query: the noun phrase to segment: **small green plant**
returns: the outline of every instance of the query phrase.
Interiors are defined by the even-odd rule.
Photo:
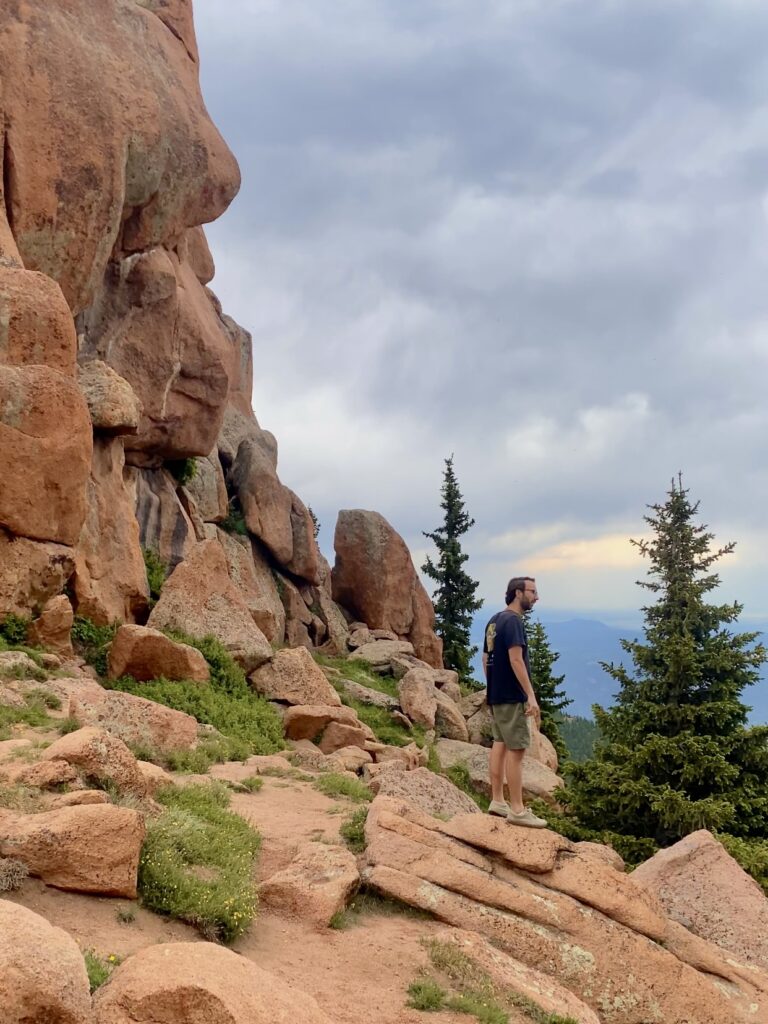
[[[18,646],[26,644],[27,631],[32,619],[12,614],[8,614],[0,623],[0,640],[9,646]]]
[[[59,732],[62,736],[76,731],[81,728],[81,726],[77,719],[69,715],[68,717],[60,721],[57,727]]]
[[[147,836],[142,850],[139,869],[139,890],[143,904],[150,909],[188,922],[196,926],[206,938],[227,943],[232,942],[247,929],[257,910],[257,894],[253,876],[255,862],[260,846],[259,834],[240,817],[228,810],[229,791],[221,784],[163,788],[155,798],[166,808],[161,815],[147,822]]]
[[[251,793],[256,793],[260,791],[264,784],[264,780],[260,776],[252,775],[240,781],[241,786]]]
[[[166,463],[166,467],[180,487],[184,487],[194,480],[197,474],[197,460],[194,456],[185,459],[173,460]]]
[[[367,807],[360,807],[342,824],[339,830],[341,836],[348,847],[353,853],[358,854],[364,852],[366,844],[365,839],[365,827],[368,811]]]
[[[0,857],[0,893],[15,891],[21,887],[29,874],[27,867],[23,862],[11,857]]]
[[[105,958],[100,957],[93,949],[86,949],[83,953],[91,991],[93,993],[108,980],[114,969],[121,963],[121,958],[114,953]]]
[[[406,746],[414,742],[421,748],[425,743],[425,732],[421,726],[414,724],[410,730],[393,719],[389,710],[360,702],[341,693],[342,703],[355,711],[359,719],[371,729],[379,742],[394,746]]]
[[[153,761],[175,772],[198,774],[205,774],[213,764],[236,760],[245,760],[251,753],[250,746],[246,742],[221,736],[219,737],[207,737],[200,741],[195,749],[187,751],[171,751],[164,755],[156,753]]]
[[[356,803],[369,802],[373,799],[373,794],[369,787],[359,780],[336,772],[329,772],[314,780],[314,787],[329,797],[346,797]]]
[[[434,979],[426,978],[412,982],[408,990],[409,997],[407,1005],[412,1008],[420,1011],[431,1012],[442,1010],[448,1001],[448,994]]]
[[[116,918],[119,923],[124,924],[130,924],[134,922],[136,918],[136,914],[135,909],[131,906],[126,907],[119,907],[116,912]]]
[[[227,516],[219,525],[224,531],[234,535],[247,536],[248,531],[242,511],[237,496],[232,496],[229,500]]]
[[[74,647],[84,658],[102,676],[107,675],[107,660],[108,648],[114,638],[119,624],[115,623],[100,626],[81,616],[75,616],[71,634]]]
[[[489,799],[484,795],[478,792],[473,786],[468,766],[465,762],[457,762],[457,763],[443,770],[443,774],[458,788],[471,797],[475,802],[483,811],[487,811],[489,804]]]
[[[149,607],[153,608],[159,598],[163,585],[168,574],[168,565],[162,560],[157,552],[150,548],[142,548],[142,552],[147,576],[147,580],[150,594]]]
[[[768,895],[768,840],[762,839],[749,839],[739,838],[723,833],[717,833],[716,838],[720,841],[727,851],[762,887]]]
[[[431,744],[428,748],[428,753],[427,768],[435,774],[442,774],[442,765],[435,745]]]
[[[350,925],[350,920],[345,910],[339,910],[333,914],[329,922],[328,927],[334,930],[346,930]]]

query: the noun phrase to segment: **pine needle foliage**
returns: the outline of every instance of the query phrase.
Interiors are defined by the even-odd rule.
[[[437,584],[432,596],[436,617],[435,629],[443,642],[443,658],[446,666],[456,671],[462,681],[471,678],[471,662],[478,649],[471,645],[470,636],[474,613],[480,609],[482,602],[474,596],[479,583],[471,578],[463,568],[469,557],[462,549],[460,538],[472,528],[474,521],[467,513],[456,476],[452,456],[446,460],[441,495],[441,507],[444,512],[443,524],[431,532],[423,531],[424,536],[433,542],[437,550],[437,561],[427,556],[421,570]]]
[[[748,707],[740,700],[745,687],[756,682],[767,653],[754,632],[735,633],[731,628],[742,610],[742,605],[710,603],[706,597],[720,585],[713,565],[735,548],[733,543],[713,548],[714,536],[697,519],[699,504],[692,503],[680,477],[673,481],[664,504],[652,505],[646,519],[652,538],[632,542],[650,563],[648,579],[638,583],[656,599],[644,609],[644,640],[621,641],[634,669],[612,664],[602,666],[620,684],[616,704],[608,710],[595,706],[594,711],[601,735],[593,758],[572,768],[572,780],[565,794],[565,805],[581,824],[667,845],[702,827],[739,837],[768,838],[768,727],[747,727]]]
[[[531,670],[531,679],[541,711],[541,731],[553,744],[561,762],[569,760],[569,753],[558,727],[558,721],[564,708],[571,704],[572,700],[567,697],[563,688],[565,675],[554,675],[553,666],[559,657],[559,653],[552,651],[545,626],[539,620],[526,622],[528,652]]]

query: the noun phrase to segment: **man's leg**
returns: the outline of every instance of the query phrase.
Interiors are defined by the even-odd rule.
[[[516,814],[522,813],[525,809],[523,801],[523,767],[524,749],[506,749],[505,754],[506,778],[510,798],[509,802],[512,812]]]
[[[489,771],[492,794],[492,801],[495,803],[504,803],[504,772],[506,748],[503,741],[494,741],[490,753]]]

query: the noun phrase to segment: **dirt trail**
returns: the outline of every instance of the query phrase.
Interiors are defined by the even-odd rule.
[[[435,934],[439,926],[434,922],[397,915],[365,914],[344,930],[319,929],[304,922],[261,912],[248,933],[232,949],[290,984],[314,996],[335,1024],[467,1024],[472,1019],[456,1013],[421,1013],[405,1007],[408,986],[429,962],[422,940]],[[92,948],[100,955],[125,957],[149,945],[171,941],[200,941],[198,933],[183,924],[158,917],[128,901],[60,892],[32,879],[10,898],[40,914],[75,937],[83,949]],[[232,808],[249,820],[264,837],[258,873],[262,879],[289,862],[297,845],[309,841],[340,842],[339,826],[356,807],[347,800],[328,798],[303,781],[266,777],[261,791],[254,794],[233,794]],[[239,765],[219,766],[215,774],[236,780],[253,772]],[[134,911],[134,920],[122,924],[117,916],[121,910]]]

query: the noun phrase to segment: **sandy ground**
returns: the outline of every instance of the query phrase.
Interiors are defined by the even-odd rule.
[[[472,1019],[456,1013],[421,1013],[406,1007],[408,986],[429,961],[422,942],[440,927],[435,923],[402,915],[363,914],[345,930],[319,929],[305,922],[261,912],[248,933],[232,948],[287,983],[314,996],[335,1024],[415,1024],[420,1021],[435,1024],[467,1024]],[[68,931],[84,949],[90,948],[102,956],[126,957],[149,945],[163,942],[202,941],[191,927],[159,917],[130,901],[66,893],[47,887],[37,880],[28,880],[23,889],[9,897]],[[339,825],[355,807],[347,801],[330,799],[316,791],[309,783],[266,777],[262,791],[254,794],[233,794],[232,806],[258,829],[264,839],[258,874],[263,879],[290,861],[297,844],[309,841],[339,842]],[[219,767],[215,774],[235,780],[253,771],[235,764]],[[117,915],[124,910],[134,911],[134,920],[122,923]]]

